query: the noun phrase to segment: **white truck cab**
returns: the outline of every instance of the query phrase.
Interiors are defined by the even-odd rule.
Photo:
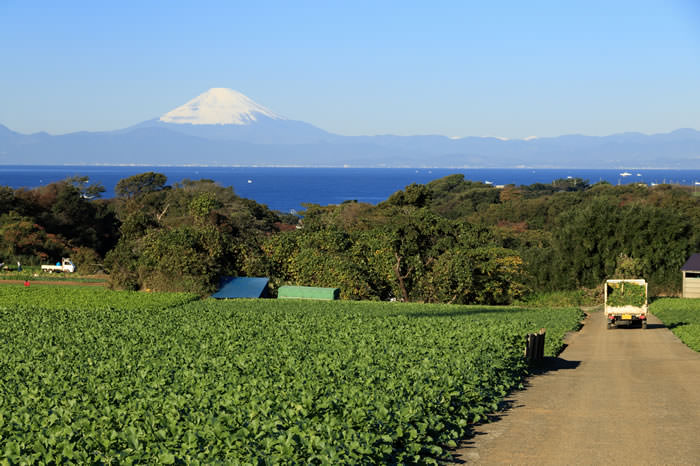
[[[42,265],[41,268],[42,271],[46,271],[50,273],[57,272],[67,272],[71,273],[75,271],[76,267],[72,262],[70,258],[62,258],[61,262],[59,262],[55,265]]]

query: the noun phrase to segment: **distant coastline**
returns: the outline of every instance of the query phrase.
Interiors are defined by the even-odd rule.
[[[232,186],[237,194],[267,205],[272,209],[288,212],[303,209],[302,203],[335,204],[350,200],[375,204],[386,199],[394,192],[412,183],[424,184],[451,174],[463,174],[466,179],[479,182],[489,182],[494,185],[548,183],[556,179],[569,177],[586,179],[591,183],[606,181],[612,184],[643,183],[647,185],[669,183],[694,186],[700,179],[700,170],[623,168],[618,169],[536,168],[434,168],[414,167],[410,168],[266,167],[206,166],[122,165],[0,165],[0,186],[34,188],[77,175],[89,176],[91,182],[102,183],[106,189],[104,197],[114,197],[114,187],[119,180],[138,173],[154,171],[166,174],[170,185],[185,179],[211,179],[224,186]],[[628,171],[631,176],[620,176]]]
[[[456,166],[408,165],[362,165],[278,164],[198,164],[132,163],[77,163],[55,164],[32,163],[26,164],[6,163],[0,162],[0,168],[5,167],[112,167],[116,168],[125,167],[138,167],[191,168],[258,168],[321,169],[414,169],[425,170],[429,169],[444,170],[604,170],[608,171],[623,170],[656,170],[679,171],[700,171],[700,168],[684,168],[665,166],[645,166],[623,165],[598,169],[590,166],[524,165],[496,167],[484,166],[470,166],[466,165]]]

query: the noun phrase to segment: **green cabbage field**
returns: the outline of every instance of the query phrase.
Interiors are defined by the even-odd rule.
[[[34,308],[69,311],[102,311],[117,310],[121,311],[130,310],[153,311],[181,305],[199,299],[198,294],[188,293],[150,293],[126,291],[114,291],[97,287],[93,288],[76,286],[64,289],[50,286],[32,286],[28,287],[5,285],[0,285],[0,309],[4,312],[14,309]]]
[[[671,329],[674,334],[693,350],[700,351],[700,300],[696,299],[662,298],[654,301],[650,306],[650,311],[661,320],[665,325]]]
[[[96,289],[0,286],[0,464],[40,463],[287,464],[427,463],[446,459],[458,440],[468,435],[469,425],[494,410],[507,391],[519,386],[527,370],[523,359],[524,334],[546,326],[548,339],[546,355],[558,352],[564,332],[576,328],[583,315],[578,309],[538,309],[385,303],[254,300],[197,300],[191,295],[110,292]]]

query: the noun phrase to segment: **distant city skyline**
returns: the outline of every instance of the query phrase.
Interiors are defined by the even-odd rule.
[[[624,132],[663,133],[686,127],[700,129],[700,3],[689,0],[656,1],[518,2],[415,2],[257,2],[237,5],[233,2],[131,1],[106,4],[83,1],[61,3],[6,0],[0,6],[0,65],[0,124],[22,133],[47,132],[53,134],[120,129],[165,114],[212,87],[225,87],[237,90],[276,113],[341,135],[436,134],[454,137],[489,136],[516,139],[576,134],[600,136]]]

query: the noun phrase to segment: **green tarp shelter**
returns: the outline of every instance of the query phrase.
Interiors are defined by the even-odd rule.
[[[267,296],[269,278],[249,277],[222,277],[219,290],[210,297],[220,299],[233,298],[259,298]]]
[[[318,287],[296,286],[281,286],[278,291],[278,299],[310,299],[333,300],[339,299],[340,292],[339,288],[326,288]]]

